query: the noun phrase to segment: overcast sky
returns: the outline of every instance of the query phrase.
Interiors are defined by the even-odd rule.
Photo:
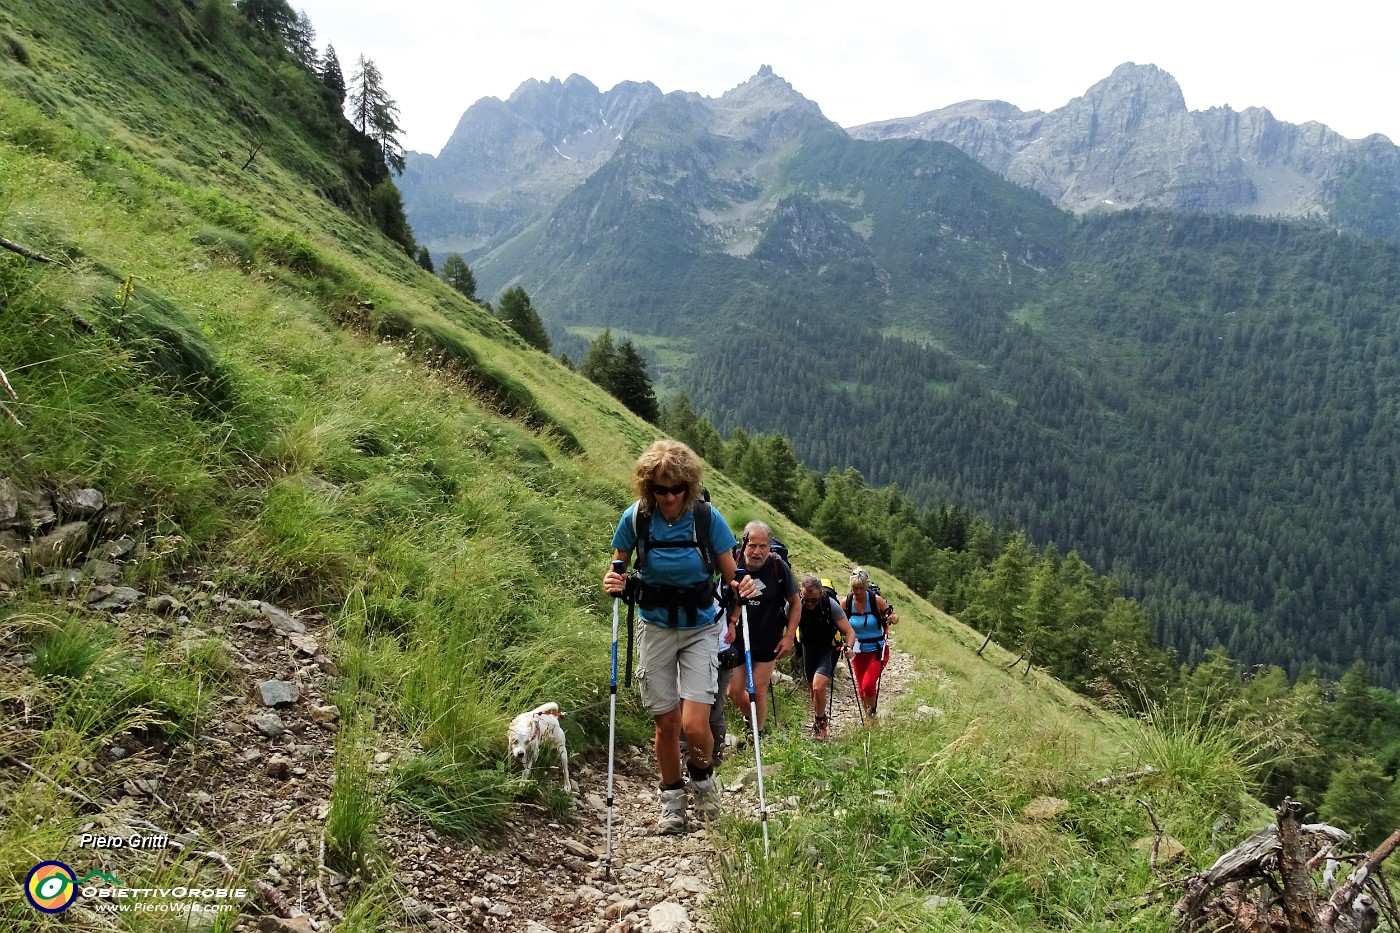
[[[1319,122],[1352,139],[1380,132],[1400,143],[1400,14],[1386,2],[1338,0],[1320,5],[1250,0],[1179,0],[1147,8],[1114,0],[964,2],[949,10],[902,0],[713,0],[703,4],[643,2],[639,0],[522,0],[482,3],[436,0],[288,0],[294,9],[305,10],[316,30],[318,49],[332,42],[348,79],[360,53],[374,60],[399,108],[405,148],[438,154],[465,109],[484,96],[507,97],[522,81],[580,74],[605,91],[623,80],[650,81],[666,92],[683,89],[714,98],[749,78],[765,63],[842,127],[913,115],[970,99],[1000,99],[1026,110],[1053,110],[1085,92],[1123,62],[1153,63],[1177,78],[1189,109],[1262,106],[1287,123]]]

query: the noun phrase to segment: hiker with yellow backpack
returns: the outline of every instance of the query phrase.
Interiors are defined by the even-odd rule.
[[[853,651],[858,644],[856,634],[846,617],[833,589],[813,574],[803,576],[800,589],[801,611],[798,626],[798,640],[801,644],[805,675],[810,688],[814,714],[813,735],[819,740],[825,740],[829,729],[829,707],[830,689],[838,653],[842,650]]]

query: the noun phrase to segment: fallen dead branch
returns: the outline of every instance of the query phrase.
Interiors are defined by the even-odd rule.
[[[1288,799],[1276,810],[1276,824],[1255,833],[1218,859],[1211,867],[1184,879],[1186,891],[1173,909],[1173,931],[1197,931],[1287,931],[1291,933],[1369,933],[1380,924],[1380,904],[1391,910],[1391,899],[1380,876],[1380,865],[1400,844],[1400,829],[1366,856],[1339,887],[1335,885],[1334,863],[1342,861],[1333,854],[1335,848],[1350,841],[1348,833],[1324,823],[1300,824],[1297,805]],[[1322,864],[1329,868],[1320,880],[1312,872]]]
[[[344,915],[332,903],[322,885],[321,878],[328,870],[325,864],[325,836],[322,832],[321,837],[315,886],[323,905],[335,920],[344,921]]]
[[[0,237],[0,247],[16,253],[32,260],[43,263],[52,263],[56,261],[36,251],[8,239],[4,237]]]
[[[18,394],[14,389],[3,370],[0,370],[0,383],[14,402],[18,402],[19,398]],[[4,400],[0,400],[0,411],[2,411],[16,424],[21,427],[25,426],[13,412]]]
[[[0,762],[19,768],[29,773],[42,782],[51,786],[64,795],[90,806],[95,806],[94,802],[84,795],[61,784],[49,776],[16,757],[9,755],[5,755]]]

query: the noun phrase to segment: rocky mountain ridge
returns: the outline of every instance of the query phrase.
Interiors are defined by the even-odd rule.
[[[1024,111],[1006,101],[966,101],[913,116],[847,128],[850,137],[870,141],[918,139],[950,143],[1015,184],[1034,190],[1074,213],[1141,206],[1204,213],[1231,213],[1315,219],[1349,232],[1400,240],[1400,149],[1381,134],[1350,141],[1320,123],[1291,124],[1277,120],[1266,108],[1188,110],[1180,86],[1170,74],[1155,65],[1128,62],[1063,107],[1050,112]],[[817,125],[837,126],[765,64],[754,76],[717,99],[680,91],[664,95],[652,83],[623,82],[604,93],[584,77],[526,81],[505,101],[487,97],[470,106],[438,157],[412,152],[401,185],[414,230],[429,248],[480,256],[518,235],[617,155],[633,128],[645,130],[651,109],[662,103],[695,110],[682,132],[665,120],[655,124],[673,150],[698,139],[693,128],[703,125],[711,137],[742,143],[757,174],[782,162],[784,148]],[[741,255],[755,246],[749,209],[706,204],[714,227]],[[714,147],[707,143],[697,155],[704,158]]]
[[[1373,210],[1380,202],[1394,205],[1400,193],[1400,150],[1380,134],[1350,141],[1320,123],[1290,124],[1278,120],[1266,109],[1256,106],[1237,112],[1226,106],[1191,112],[1174,77],[1156,66],[1127,63],[1058,110],[1025,112],[1003,101],[966,101],[915,116],[866,124],[848,130],[853,137],[870,140],[913,138],[949,142],[1012,181],[1041,193],[1073,212],[1145,206],[1185,211],[1315,218],[1357,233],[1393,238],[1399,228]],[[1349,203],[1359,198],[1366,206]]]
[[[622,83],[605,93],[577,74],[564,81],[526,81],[504,102],[490,97],[477,102],[465,114],[438,158],[412,152],[400,186],[419,238],[435,252],[446,250],[479,254],[501,245],[551,209],[613,158],[626,160],[662,147],[686,163],[693,157],[732,178],[743,201],[744,179],[767,174],[780,163],[779,153],[810,131],[841,132],[822,112],[765,64],[753,77],[713,100],[692,92],[662,94],[653,84]],[[706,203],[704,209],[722,212],[734,205]],[[625,141],[636,132],[638,147],[628,148]]]
[[[562,81],[525,81],[505,102],[491,96],[478,101],[465,112],[448,142],[438,156],[410,152],[401,182],[407,208],[431,234],[424,240],[435,248],[467,252],[493,242],[522,218],[551,205],[609,159],[638,117],[661,98],[661,91],[651,83],[623,82],[605,93],[579,74]]]

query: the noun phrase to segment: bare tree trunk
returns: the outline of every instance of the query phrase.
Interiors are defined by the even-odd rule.
[[[1333,857],[1335,848],[1349,841],[1349,835],[1327,824],[1300,824],[1297,805],[1286,799],[1276,812],[1276,824],[1256,833],[1219,858],[1211,868],[1184,879],[1186,890],[1173,910],[1173,929],[1179,931],[1213,930],[1222,933],[1255,933],[1259,931],[1286,931],[1290,933],[1372,933],[1380,923],[1378,900],[1394,915],[1388,891],[1379,877],[1380,864],[1400,845],[1400,829],[1374,850],[1325,903],[1319,904],[1317,890],[1332,886],[1327,874],[1316,884],[1312,872]]]
[[[1283,910],[1291,930],[1310,931],[1319,929],[1316,907],[1307,866],[1308,858],[1304,855],[1299,821],[1297,815],[1298,805],[1287,799],[1277,810],[1277,820],[1280,849],[1279,864],[1283,887]]]
[[[16,253],[32,260],[43,263],[53,263],[54,260],[46,256],[20,244],[0,236],[0,246],[8,250]]]
[[[263,142],[260,140],[256,140],[246,160],[239,171],[245,171],[253,162],[263,146]]]

